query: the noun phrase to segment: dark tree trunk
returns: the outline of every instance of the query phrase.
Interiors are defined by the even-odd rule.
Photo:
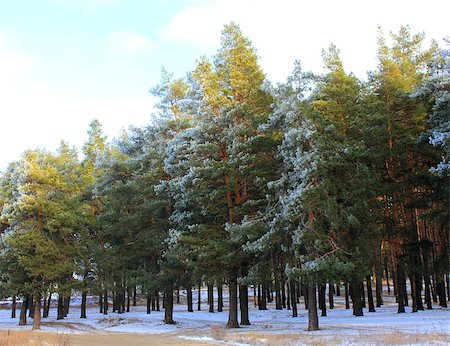
[[[160,294],[157,290],[155,293],[155,295],[156,311],[160,311]]]
[[[437,285],[435,273],[431,276],[432,282],[432,284],[431,289],[433,302],[436,303],[438,302],[437,293]]]
[[[291,291],[289,283],[286,284],[287,292],[287,310],[291,310]]]
[[[249,317],[248,300],[248,286],[244,285],[239,285],[239,297],[240,309],[241,325],[250,325]]]
[[[319,307],[321,310],[321,316],[327,316],[326,311],[326,303],[325,298],[326,288],[325,284],[319,284]]]
[[[198,297],[197,306],[198,304],[197,309],[199,311],[201,311],[201,281],[198,286]]]
[[[43,317],[46,318],[49,316],[49,312],[51,304],[52,291],[51,293],[50,291],[47,299],[47,303],[43,313]]]
[[[151,298],[153,298],[151,294],[148,292],[146,296],[146,313],[149,314],[151,313],[152,307],[152,302],[154,302],[154,299]]]
[[[210,313],[214,313],[214,303],[213,286],[214,288],[213,284],[207,284],[207,293],[208,299],[209,311]]]
[[[24,297],[22,302],[21,307],[19,321],[19,326],[26,325],[27,321],[27,316],[28,300],[29,302],[28,296],[26,297]]]
[[[104,302],[103,310],[103,314],[106,315],[108,314],[108,297],[107,290],[105,290],[104,293],[104,297],[103,304]]]
[[[166,297],[166,292],[163,292],[162,307],[164,309],[165,309]]]
[[[129,312],[130,312],[131,298],[131,291],[128,287],[127,289],[127,302],[126,311]]]
[[[275,298],[276,310],[282,310],[281,292],[280,282],[276,279],[275,284]],[[277,276],[276,277],[277,279]]]
[[[260,305],[259,306],[259,310],[267,310],[267,290],[265,285],[263,283],[261,286],[261,296],[259,300]]]
[[[295,283],[290,283],[291,300],[292,310],[292,317],[298,317],[297,305],[296,294]]]
[[[193,312],[193,299],[192,288],[189,284],[187,287],[187,311],[189,312]]]
[[[82,293],[81,310],[81,314],[80,318],[86,318],[86,311],[87,295],[87,291],[83,290]]]
[[[353,309],[353,315],[356,316],[363,316],[363,311],[362,298],[361,293],[362,295],[361,288],[361,281],[352,281],[350,285],[350,289],[352,301]]]
[[[99,313],[102,314],[103,312],[103,293],[100,293],[99,296]]]
[[[175,322],[173,319],[173,287],[171,284],[166,290],[164,295],[165,299],[165,306],[164,323],[167,324],[175,324]]]
[[[309,281],[308,282],[308,331],[314,331],[319,329],[318,315],[317,311],[316,290],[316,284],[311,280]]]
[[[309,309],[308,308],[308,285],[306,284],[307,285],[303,285],[304,297],[305,310]]]
[[[396,288],[398,307],[398,313],[404,313],[405,311],[405,297],[404,297],[406,294],[405,289],[404,278],[404,274],[403,270],[402,259],[398,259],[396,274]]]
[[[176,303],[179,304],[180,304],[180,291],[178,288],[176,291]]]
[[[283,272],[281,272],[281,279],[280,283],[281,287],[281,298],[282,308],[286,308],[286,294],[285,285],[286,287],[285,281],[285,277]]]
[[[426,241],[424,241],[423,240],[421,250],[422,248],[422,254],[424,273],[423,273],[425,289],[425,300],[427,307],[427,309],[432,309],[431,290],[430,272],[429,265],[429,253],[430,243]]]
[[[340,296],[341,295],[340,290],[340,283],[337,283],[336,286],[336,296]]]
[[[239,328],[238,317],[238,308],[237,281],[237,277],[236,273],[233,273],[230,278],[229,285],[229,312],[228,321],[226,327],[229,328]]]
[[[334,291],[334,284],[330,283],[328,284],[329,288],[329,309],[334,309],[334,295],[333,297]]]
[[[366,298],[364,286],[364,282],[362,280],[360,283],[361,296],[362,304],[363,308],[366,308]]]
[[[377,274],[375,279],[376,289],[376,307],[380,307],[383,305],[382,292],[382,282],[381,273]]]
[[[375,309],[373,299],[373,293],[372,291],[371,278],[369,274],[366,278],[367,292],[367,297],[369,309],[369,312],[375,312]]]
[[[41,299],[40,295],[36,295],[34,301],[34,311],[33,324],[32,328],[33,330],[37,330],[41,329]]]
[[[58,296],[57,314],[57,320],[61,320],[64,319],[64,300],[62,295],[60,293]]]
[[[449,301],[450,299],[450,278],[448,273],[446,273],[445,276],[446,279],[445,279],[447,287],[447,297]]]
[[[385,268],[384,266],[385,272],[385,279],[386,279],[388,295],[390,295],[391,292],[389,278],[389,273],[388,269],[387,258],[385,258],[384,262]]]
[[[28,307],[29,311],[28,317],[33,318],[34,318],[34,297],[30,295],[28,303]]]
[[[16,297],[15,294],[12,298],[12,305],[11,314],[11,318],[16,318]]]
[[[349,285],[347,282],[344,284],[345,294],[345,309],[350,309],[349,294]]]
[[[439,305],[442,307],[447,308],[447,302],[445,285],[445,281],[442,274],[440,274],[437,278],[437,287],[436,285],[439,301]]]
[[[222,312],[223,310],[223,287],[222,283],[219,283],[217,286],[218,301],[218,305],[217,310],[218,312]]]
[[[69,315],[70,301],[70,295],[67,295],[69,296],[65,297],[64,302],[64,317],[67,317],[68,313]]]

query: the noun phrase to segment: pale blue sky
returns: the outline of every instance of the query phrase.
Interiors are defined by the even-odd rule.
[[[121,1],[0,1],[0,108],[2,143],[0,150],[0,172],[11,161],[19,158],[21,152],[28,148],[44,147],[53,151],[62,138],[79,147],[85,139],[87,127],[91,119],[99,118],[110,138],[116,136],[120,129],[133,125],[141,126],[149,122],[154,100],[149,96],[148,89],[159,81],[161,65],[177,76],[182,76],[194,67],[196,59],[202,54],[211,56],[219,46],[220,32],[223,24],[235,20],[257,48],[261,64],[269,79],[276,82],[284,80],[292,69],[294,59],[300,59],[305,69],[321,70],[321,50],[333,41],[340,48],[346,68],[361,77],[365,77],[365,72],[376,67],[376,37],[378,23],[387,32],[398,29],[401,24],[409,24],[414,31],[425,31],[428,38],[434,38],[441,42],[442,37],[450,34],[447,15],[450,11],[449,1],[388,1],[324,0],[319,2],[287,0],[249,0],[185,1],[179,0]]]

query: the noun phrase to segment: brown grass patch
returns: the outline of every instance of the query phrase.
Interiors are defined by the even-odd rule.
[[[29,345],[28,340],[27,333],[29,333],[30,332],[19,331],[7,330],[3,330],[1,331],[0,332],[0,346],[16,346]]]
[[[221,341],[225,340],[225,338],[227,334],[225,328],[226,327],[218,326],[212,326],[210,330],[211,337],[216,340],[221,340]]]
[[[56,334],[50,334],[38,333],[29,330],[25,331],[13,330],[0,330],[0,346],[67,346],[72,346],[71,338],[70,334],[66,333],[57,332]]]

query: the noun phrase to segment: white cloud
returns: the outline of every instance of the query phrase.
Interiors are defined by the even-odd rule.
[[[430,37],[438,39],[444,36],[442,23],[448,22],[446,17],[450,9],[449,2],[441,0],[430,0],[425,7],[421,1],[401,1],[381,0],[374,2],[350,0],[337,1],[333,0],[311,1],[280,0],[276,1],[262,0],[258,1],[242,0],[219,0],[212,3],[201,3],[197,6],[186,9],[177,13],[161,33],[163,39],[178,42],[187,42],[204,46],[208,52],[211,45],[219,46],[220,31],[224,24],[233,20],[240,25],[245,35],[251,39],[261,58],[261,65],[272,81],[283,81],[291,71],[295,59],[300,59],[304,68],[318,72],[322,67],[321,50],[333,42],[340,48],[342,58],[348,70],[364,78],[366,71],[376,68],[377,28],[380,24],[386,32],[398,30],[399,26],[409,24],[414,32],[425,31]]]
[[[146,37],[136,33],[129,31],[125,30],[114,33],[109,36],[109,41],[114,49],[121,51],[129,52],[133,52],[145,50],[156,47],[153,41]]]

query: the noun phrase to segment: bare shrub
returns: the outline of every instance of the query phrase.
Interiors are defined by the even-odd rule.
[[[226,331],[224,327],[218,326],[213,326],[210,331],[211,335],[211,337],[215,339],[216,340],[224,340],[226,335]]]

